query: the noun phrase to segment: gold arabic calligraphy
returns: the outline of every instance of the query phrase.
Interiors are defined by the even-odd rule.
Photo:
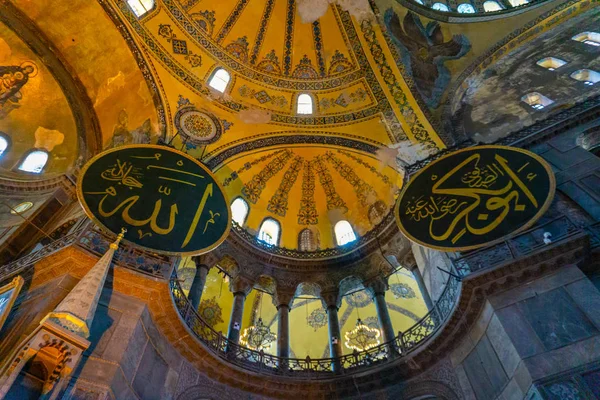
[[[467,232],[476,235],[484,235],[490,232],[500,225],[512,209],[517,212],[525,211],[528,205],[522,195],[537,209],[539,207],[536,199],[518,175],[510,167],[507,160],[499,155],[494,156],[495,161],[483,167],[479,166],[481,154],[473,154],[439,179],[434,175],[431,179],[436,181],[431,190],[432,195],[427,198],[422,197],[410,202],[406,208],[406,216],[415,221],[429,220],[429,231],[430,237],[437,241],[444,241],[448,239],[454,244]],[[460,170],[472,163],[474,167],[462,175],[459,180],[464,186],[453,185],[449,183]],[[536,174],[530,173],[526,176],[529,181],[535,179]],[[448,225],[446,216],[453,216]],[[525,168],[527,164],[519,168],[518,173]],[[472,221],[473,216],[478,223]],[[480,205],[485,208],[479,209]],[[439,222],[444,219],[443,223]]]

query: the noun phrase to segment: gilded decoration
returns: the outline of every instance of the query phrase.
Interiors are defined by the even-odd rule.
[[[198,313],[203,320],[211,327],[215,327],[217,324],[224,322],[222,316],[222,309],[217,300],[215,296],[211,298],[202,300],[198,310]]]
[[[318,72],[315,69],[312,64],[312,61],[305,54],[297,66],[294,69],[292,76],[299,79],[317,79],[319,76]]]
[[[38,72],[38,68],[34,62],[30,61],[24,61],[20,66],[14,65],[0,66],[0,119],[4,118],[12,111],[20,107],[19,102],[23,96],[21,90],[28,82],[32,78],[36,76]]]
[[[275,0],[266,0],[265,6],[256,37],[254,41],[254,46],[252,50],[252,54],[250,60],[251,64],[256,64],[257,59],[260,51],[266,34],[267,28],[274,6]],[[273,56],[274,54],[274,50],[272,50]],[[265,71],[268,72],[274,72],[272,71]]]
[[[390,178],[386,175],[381,173],[378,169],[362,160],[362,159],[347,151],[341,150],[337,150],[338,153],[343,155],[349,158],[368,169],[368,170],[379,178],[383,182],[391,188],[394,188],[394,184],[391,182]]]
[[[212,35],[216,19],[215,18],[215,12],[213,11],[206,10],[200,12],[189,14],[190,18],[202,29],[209,35]]]
[[[13,305],[17,298],[24,283],[24,279],[20,276],[16,276],[11,282],[1,287],[0,288],[0,330],[7,319]]]
[[[249,44],[246,36],[244,36],[237,39],[233,42],[226,46],[225,49],[227,51],[234,57],[242,62],[248,62],[248,48]]]
[[[285,173],[283,178],[276,192],[269,201],[267,208],[267,210],[279,216],[285,216],[288,208],[288,194],[292,187],[295,183],[304,162],[303,158],[297,155],[293,160],[290,166]]]
[[[316,208],[315,195],[315,181],[313,163],[311,160],[304,163],[303,171],[302,190],[302,197],[300,203],[300,209],[298,215],[298,224],[303,225],[316,225],[318,222],[318,213]]]
[[[346,296],[345,298],[347,302],[351,307],[358,308],[363,308],[368,306],[373,303],[372,298],[366,290],[361,290]]]
[[[194,53],[193,51],[188,49],[187,41],[185,40],[178,39],[176,35],[169,24],[160,24],[158,30],[158,35],[166,39],[166,41],[172,45],[172,50],[174,54],[183,55],[185,60],[187,61],[192,68],[199,67],[202,65],[202,57],[198,54]]]
[[[325,155],[325,159],[332,164],[335,170],[346,180],[352,185],[359,202],[363,206],[368,206],[376,201],[378,196],[371,185],[368,184],[359,177],[351,166],[342,161],[331,152],[327,152]]]
[[[324,157],[322,156],[318,156],[313,160],[316,171],[319,176],[319,181],[325,192],[326,197],[327,201],[327,210],[341,209],[345,214],[348,210],[346,204],[336,191],[334,183],[330,173],[325,164]]]
[[[331,108],[339,107],[346,108],[349,104],[361,102],[367,99],[368,95],[366,91],[362,88],[358,88],[358,89],[348,94],[344,92],[335,98],[325,97],[319,99],[319,105],[321,109],[326,111]]]
[[[274,48],[257,64],[257,69],[264,72],[268,73],[277,74],[281,74],[281,68],[279,59],[275,53]]]
[[[177,133],[181,138],[187,149],[195,148],[200,145],[206,145],[218,141],[223,133],[229,129],[234,124],[222,119],[218,119],[214,114],[207,112],[198,110],[188,99],[184,98],[180,95],[178,102],[178,110],[174,118],[174,125]]]
[[[547,210],[554,196],[556,185],[553,171],[546,161],[534,153],[522,149],[502,146],[477,146],[450,153],[432,162],[413,176],[398,199],[395,210],[397,221],[401,231],[411,240],[424,246],[445,251],[463,251],[491,245],[503,241],[507,237],[528,228]]]
[[[230,174],[223,182],[223,186],[228,186],[234,181],[239,178],[239,174],[245,171],[249,170],[254,166],[263,162],[285,151],[286,150],[278,150],[260,157],[250,162],[245,163],[242,167],[235,171]]]
[[[283,168],[294,154],[291,150],[286,150],[266,165],[259,173],[253,176],[252,180],[243,187],[242,191],[242,195],[252,203],[256,203],[261,195],[262,191],[266,186],[266,183],[278,172]]]
[[[243,85],[238,88],[238,92],[241,97],[246,98],[252,98],[259,102],[261,105],[267,103],[268,103],[279,108],[284,108],[288,105],[288,101],[285,97],[281,95],[271,94],[264,90],[256,90],[249,87],[245,85]]]

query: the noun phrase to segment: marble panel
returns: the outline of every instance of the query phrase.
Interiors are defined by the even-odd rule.
[[[179,379],[177,383],[176,392],[176,396],[178,396],[184,391],[188,388],[196,384],[198,380],[199,373],[194,366],[185,360],[183,361],[179,374]]]
[[[500,309],[511,305],[522,300],[535,296],[535,291],[528,285],[523,285],[500,293],[493,296],[489,298],[489,302],[490,302],[496,311]]]
[[[143,327],[141,320],[138,319],[134,330],[130,337],[127,347],[120,362],[124,374],[128,382],[132,382],[148,341],[148,338]]]
[[[461,399],[468,400],[476,400],[476,397],[465,371],[462,365],[457,365],[454,370],[458,378],[463,394]]]
[[[584,161],[572,166],[566,170],[555,174],[555,177],[558,185],[587,173],[588,173],[597,169],[600,167],[600,159],[596,158],[589,158]]]
[[[566,286],[566,289],[575,302],[597,328],[600,328],[600,292],[591,281],[586,278],[570,284]]]
[[[563,134],[549,140],[545,143],[563,153],[573,149],[573,148],[577,147],[576,136],[571,134]]]
[[[495,398],[494,389],[485,370],[482,367],[482,361],[476,349],[471,352],[471,354],[464,360],[463,366],[472,388],[478,400],[486,400]]]
[[[108,308],[102,305],[98,305],[90,330],[90,347],[86,350],[86,354],[91,354],[97,357],[102,357],[106,350],[109,344],[122,315],[122,313]]]
[[[575,265],[567,265],[555,273],[536,280],[527,285],[538,295],[558,288],[568,284],[585,278],[585,274]],[[550,231],[554,233],[551,229]]]
[[[150,341],[157,350],[169,365],[172,368],[177,371],[180,369],[183,358],[179,353],[157,329],[147,309],[142,314],[142,322]]]
[[[596,220],[600,220],[600,204],[589,194],[584,190],[574,183],[570,181],[558,186],[558,190],[562,191],[564,193],[583,208],[584,210]]]
[[[507,376],[494,349],[493,348],[487,336],[484,335],[476,347],[477,351],[482,363],[481,365],[486,373],[493,389],[493,393],[499,393],[506,384],[508,380]]]
[[[508,376],[512,377],[520,361],[521,360],[517,351],[496,315],[494,315],[490,322],[486,333],[504,369]]]
[[[146,348],[132,385],[136,393],[141,399],[148,400],[161,400],[163,397],[163,388],[168,371],[168,365],[152,346],[148,345]]]
[[[501,323],[521,358],[524,358],[543,352],[544,348],[542,344],[532,328],[521,313],[516,304],[497,311],[496,313]]]
[[[589,152],[580,147],[575,147],[563,153],[555,149],[552,149],[544,153],[542,157],[556,167],[561,170],[565,170],[583,161],[588,159],[594,156]]]
[[[137,400],[138,398],[122,373],[119,369],[115,375],[112,381],[111,385],[111,389],[114,395],[115,399],[122,400]]]
[[[587,338],[597,333],[598,331],[566,292],[564,288],[558,288],[535,297],[525,300],[517,305],[527,321],[532,327],[536,334],[543,344],[546,349],[555,349],[576,341]]]
[[[502,393],[503,398],[506,400],[521,400],[523,399],[525,395],[519,386],[516,380],[515,379],[511,379],[506,386]]]
[[[596,398],[600,399],[600,370],[596,370],[583,374],[582,377],[589,390],[596,396]]]

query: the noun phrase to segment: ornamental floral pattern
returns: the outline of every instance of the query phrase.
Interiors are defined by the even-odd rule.
[[[185,60],[189,63],[192,68],[198,67],[202,65],[202,57],[199,55],[194,53],[192,50],[188,49],[187,41],[178,39],[172,28],[169,24],[160,24],[158,30],[158,35],[166,39],[166,41],[172,45],[172,50],[174,54],[183,55]]]
[[[358,308],[363,308],[373,303],[372,297],[368,294],[366,290],[362,290],[353,293],[345,297],[346,301],[351,307]]]
[[[318,213],[316,208],[316,204],[314,196],[315,192],[315,179],[314,174],[313,161],[304,163],[303,179],[302,184],[302,197],[300,203],[300,207],[298,215],[298,223],[302,225],[316,225],[318,222]]]
[[[414,298],[417,296],[416,295],[413,289],[407,285],[403,283],[395,283],[390,285],[390,289],[397,300],[401,298],[406,299]]]
[[[298,156],[293,159],[292,163],[285,173],[283,178],[276,192],[269,201],[267,208],[267,210],[279,216],[285,216],[288,208],[288,196],[289,192],[295,183],[304,161],[302,157]]]
[[[241,97],[246,98],[253,98],[261,104],[270,103],[270,104],[280,108],[284,108],[288,105],[288,101],[284,96],[271,94],[264,90],[256,90],[249,87],[245,85],[243,85],[237,90]]]
[[[213,327],[220,323],[224,322],[222,318],[222,309],[218,303],[215,297],[211,297],[213,298],[202,300],[198,312],[201,318],[211,327]]]
[[[353,103],[357,103],[366,100],[368,96],[366,91],[362,88],[358,88],[357,90],[348,94],[344,92],[337,97],[325,97],[320,99],[319,102],[320,108],[325,111],[335,107],[340,107],[345,108],[349,105]]]
[[[263,156],[250,162],[245,163],[242,167],[237,170],[232,172],[229,177],[226,178],[223,182],[223,186],[228,186],[239,177],[239,174],[245,171],[249,170],[254,166],[271,158],[279,154],[286,150],[279,150],[274,152],[273,152]]]
[[[343,199],[339,195],[336,191],[331,175],[324,162],[323,156],[317,156],[313,161],[316,171],[319,176],[319,180],[321,185],[325,191],[328,210],[341,209],[345,214],[348,210],[348,209]]]
[[[359,202],[363,206],[368,206],[377,200],[377,194],[371,186],[358,177],[353,168],[336,157],[332,152],[328,151],[325,155],[326,160],[331,163],[338,173],[353,186],[354,190]]]
[[[294,153],[287,148],[283,153],[279,154],[276,158],[269,162],[259,173],[254,175],[251,181],[242,188],[242,195],[252,203],[255,204],[259,199],[263,189],[265,188],[267,182],[278,172],[285,166]]]
[[[356,156],[346,151],[342,150],[337,150],[338,153],[343,155],[349,158],[368,169],[379,178],[387,185],[391,188],[395,187],[394,186],[390,179],[387,175],[381,173],[378,169]]]
[[[307,318],[307,324],[313,328],[315,332],[320,328],[324,327],[328,324],[328,320],[326,312],[323,308],[317,308],[311,312],[311,313]]]

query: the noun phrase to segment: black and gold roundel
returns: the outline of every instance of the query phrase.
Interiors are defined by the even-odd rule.
[[[224,241],[231,227],[231,219],[229,203],[222,189],[209,169],[190,156],[165,146],[147,145],[128,145],[109,150],[96,156],[85,165],[80,174],[77,189],[79,200],[87,215],[100,226],[117,235],[123,228],[127,229],[124,239],[146,249],[165,254],[188,255],[202,254],[215,248]]]
[[[447,251],[462,251],[478,248],[504,240],[509,236],[530,226],[547,210],[553,198],[556,185],[554,175],[549,165],[539,156],[523,149],[501,146],[479,146],[454,152],[433,162],[412,177],[398,199],[395,212],[397,222],[402,232],[411,240],[426,247]]]

